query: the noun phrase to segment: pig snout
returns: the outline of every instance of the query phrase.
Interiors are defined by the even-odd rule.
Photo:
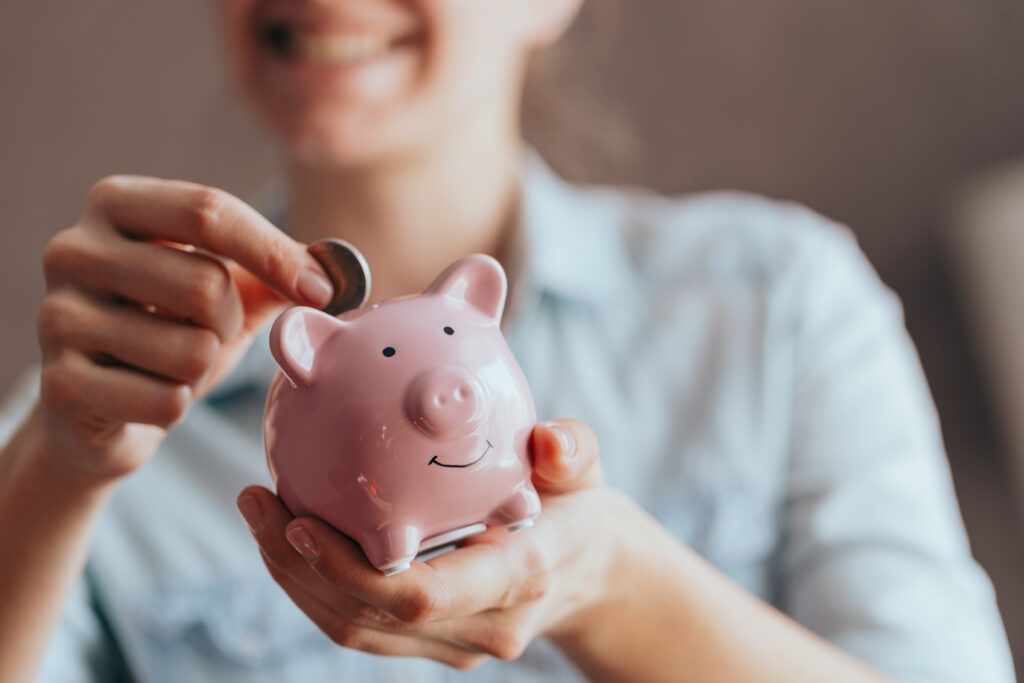
[[[421,431],[435,438],[450,438],[466,435],[479,425],[488,408],[487,394],[475,376],[467,370],[457,367],[442,367],[431,369],[417,376],[409,385],[405,398],[405,408],[408,419]]]

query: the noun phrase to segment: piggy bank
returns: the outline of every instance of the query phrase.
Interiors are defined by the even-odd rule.
[[[270,334],[270,348],[279,368],[268,393],[263,436],[269,465],[279,496],[295,516],[317,516],[359,543],[370,562],[387,575],[407,569],[416,554],[457,541],[494,525],[516,530],[530,526],[540,511],[540,500],[531,482],[529,437],[537,416],[526,380],[499,329],[507,288],[505,273],[494,258],[474,254],[451,264],[423,293],[332,316],[307,307],[290,308],[275,321]]]

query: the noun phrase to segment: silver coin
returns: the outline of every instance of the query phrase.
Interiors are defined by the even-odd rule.
[[[330,303],[321,310],[330,315],[336,315],[362,306],[368,301],[371,285],[371,274],[365,258],[353,245],[341,239],[329,238],[309,245],[307,250],[322,266],[334,288],[334,295]]]

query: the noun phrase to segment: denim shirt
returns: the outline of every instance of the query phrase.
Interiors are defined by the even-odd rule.
[[[630,495],[677,537],[742,586],[830,641],[902,680],[1010,683],[1013,672],[991,585],[970,554],[954,496],[935,411],[896,297],[881,284],[848,231],[799,206],[731,192],[670,199],[639,191],[576,187],[563,183],[536,157],[524,164],[518,252],[504,331],[533,389],[540,419],[576,416],[595,428],[608,483]],[[317,629],[270,579],[233,501],[244,485],[269,482],[261,440],[262,406],[274,368],[265,337],[259,338],[233,375],[171,432],[153,461],[124,481],[98,523],[86,568],[45,655],[40,681],[315,681],[575,681],[582,677],[550,643],[540,638],[515,662],[492,661],[467,674],[430,661],[374,656],[337,647]],[[35,398],[31,388],[12,399],[0,422],[1,441]]]

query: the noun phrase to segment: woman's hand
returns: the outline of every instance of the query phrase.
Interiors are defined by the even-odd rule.
[[[43,354],[40,411],[50,451],[59,454],[58,470],[106,482],[133,470],[150,458],[169,428],[182,418],[193,401],[219,382],[236,363],[261,325],[288,300],[319,306],[331,296],[331,288],[317,264],[300,245],[275,228],[244,202],[222,191],[190,183],[132,176],[112,176],[99,181],[89,193],[86,209],[76,224],[56,235],[45,248],[43,262],[48,290],[38,314],[38,335]]]
[[[293,518],[277,497],[263,487],[249,487],[240,494],[238,504],[260,546],[261,555],[272,576],[304,612],[337,644],[379,655],[426,657],[460,669],[472,668],[489,658],[516,659],[536,636],[548,636],[590,680],[700,683],[746,681],[880,683],[887,679],[739,587],[681,543],[636,504],[603,483],[594,434],[585,424],[563,419],[534,428],[534,482],[543,497],[543,511],[532,528],[511,536],[501,529],[489,529],[460,548],[387,578],[369,564],[358,545],[323,523],[311,518]]]
[[[239,507],[249,523],[271,575],[306,614],[337,644],[377,654],[430,658],[460,669],[472,668],[488,658],[515,659],[536,636],[574,630],[587,611],[609,596],[609,576],[616,550],[608,531],[621,497],[603,484],[596,438],[588,426],[569,419],[538,425],[533,431],[534,481],[543,500],[543,511],[532,528],[512,535],[497,527],[468,540],[461,548],[425,562],[414,561],[411,569],[387,578],[369,564],[358,545],[322,522],[311,518],[293,518],[275,495],[263,487],[249,487],[239,495]]]

